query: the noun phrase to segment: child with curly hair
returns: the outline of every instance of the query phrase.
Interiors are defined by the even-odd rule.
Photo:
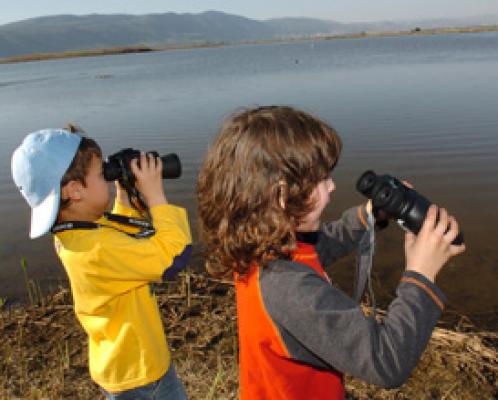
[[[348,209],[337,222],[320,223],[320,217],[335,186],[331,176],[341,151],[341,141],[333,128],[312,115],[289,107],[270,106],[251,109],[234,114],[224,123],[201,168],[197,189],[200,230],[207,249],[207,269],[213,275],[234,275],[236,291],[240,357],[240,399],[345,399],[343,373],[349,374],[384,387],[396,387],[404,383],[417,363],[444,308],[445,296],[434,283],[436,275],[449,258],[463,252],[466,247],[450,245],[458,232],[458,222],[443,209],[431,206],[419,235],[405,233],[406,269],[397,288],[397,294],[381,323],[363,313],[358,303],[332,284],[324,269],[336,260],[350,253],[369,232],[370,204]]]

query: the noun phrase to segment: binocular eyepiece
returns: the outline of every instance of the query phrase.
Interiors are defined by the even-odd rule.
[[[432,203],[426,198],[414,190],[408,187],[394,177],[389,175],[377,175],[374,171],[368,170],[361,175],[356,184],[356,189],[365,196],[371,199],[374,211],[382,210],[390,217],[396,219],[401,226],[416,234],[420,231],[426,216],[428,209]],[[458,245],[463,243],[463,235],[461,231],[451,244]]]
[[[114,154],[108,157],[107,161],[103,162],[103,172],[105,180],[110,181],[118,180],[120,183],[124,183],[132,186],[136,180],[130,168],[130,162],[134,159],[139,159],[141,152],[131,148],[127,148],[121,150]],[[180,160],[177,154],[173,153],[161,156],[155,151],[147,152],[148,153],[161,158],[163,166],[162,173],[162,179],[172,179],[180,177],[182,169]]]

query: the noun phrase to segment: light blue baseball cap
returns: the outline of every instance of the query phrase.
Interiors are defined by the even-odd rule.
[[[14,151],[11,162],[13,180],[32,210],[31,218],[30,237],[37,238],[48,232],[56,221],[60,202],[60,188],[61,180],[75,156],[81,141],[80,136],[61,129],[45,129],[28,134],[18,148]]]

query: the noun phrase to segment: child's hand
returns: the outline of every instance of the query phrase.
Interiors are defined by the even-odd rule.
[[[449,216],[447,212],[444,208],[439,209],[439,219],[436,223],[438,212],[437,206],[433,205],[428,210],[423,226],[416,237],[412,232],[407,232],[405,238],[405,251],[407,266],[407,270],[415,271],[423,275],[433,282],[437,274],[446,262],[452,257],[465,251],[465,244],[457,246],[451,244],[456,237],[459,231],[457,221],[453,216]]]
[[[142,152],[140,157],[140,161],[138,164],[138,159],[133,159],[130,163],[130,167],[136,179],[136,188],[143,196],[149,208],[161,204],[166,204],[167,202],[163,189],[162,174],[162,159],[151,154],[146,154]]]

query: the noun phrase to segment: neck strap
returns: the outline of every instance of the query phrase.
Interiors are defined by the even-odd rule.
[[[156,232],[151,221],[144,219],[139,219],[111,213],[105,213],[104,216],[106,220],[124,225],[135,227],[140,229],[139,232],[134,233],[130,233],[120,229],[112,225],[102,224],[94,222],[84,221],[67,221],[53,226],[51,230],[53,234],[69,230],[79,230],[98,229],[104,227],[114,229],[134,238],[147,238],[153,236]]]

